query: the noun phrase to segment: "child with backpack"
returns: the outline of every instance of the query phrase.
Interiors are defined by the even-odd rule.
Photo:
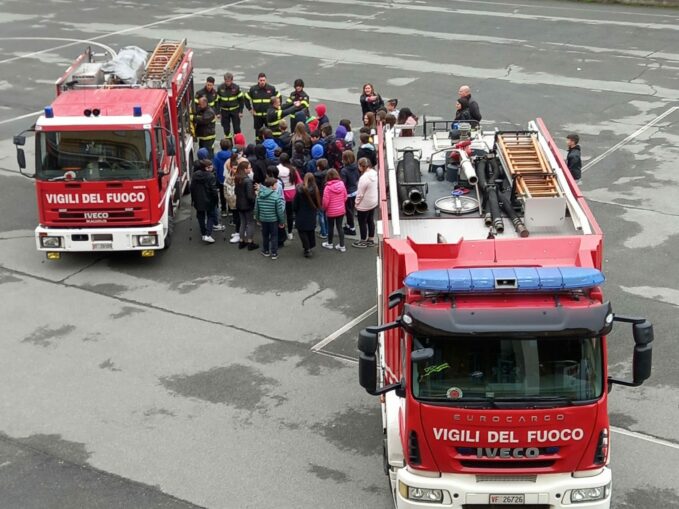
[[[325,187],[323,193],[323,206],[328,222],[328,240],[321,245],[327,249],[335,249],[341,252],[345,252],[346,248],[344,244],[344,233],[342,225],[346,209],[345,205],[347,197],[347,192],[345,186],[338,173],[335,169],[328,170]],[[333,245],[333,240],[335,228],[337,229],[339,240],[338,245]]]

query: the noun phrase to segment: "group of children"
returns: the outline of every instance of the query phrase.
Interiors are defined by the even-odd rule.
[[[375,246],[375,211],[378,205],[377,153],[376,146],[377,122],[382,121],[387,126],[415,124],[417,119],[408,108],[397,109],[397,99],[383,101],[370,84],[365,84],[360,101],[363,112],[363,125],[358,131],[357,141],[349,119],[341,119],[334,130],[328,117],[326,104],[317,104],[313,110],[315,115],[302,120],[298,114],[290,118],[290,132],[285,118],[280,119],[275,133],[265,125],[259,132],[261,139],[257,144],[247,144],[242,132],[221,140],[219,149],[212,158],[207,148],[199,149],[194,175],[200,171],[200,179],[192,178],[192,194],[203,241],[213,244],[212,232],[224,230],[225,226],[219,224],[219,207],[223,218],[231,211],[231,222],[236,228],[229,241],[242,249],[259,250],[265,256],[277,260],[279,248],[293,238],[293,230],[297,229],[305,257],[311,257],[316,244],[316,228],[322,241],[322,248],[346,252],[345,235],[361,235],[351,244],[358,249]],[[255,223],[261,224],[261,247],[254,241]],[[193,189],[212,185],[214,189],[208,191]],[[203,175],[214,173],[214,180]],[[208,194],[210,199],[200,199]]]

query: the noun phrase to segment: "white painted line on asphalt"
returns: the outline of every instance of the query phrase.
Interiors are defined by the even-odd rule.
[[[38,111],[34,112],[7,119],[0,121],[0,125],[27,118],[32,117],[38,115],[42,113],[42,109]]]
[[[375,305],[369,309],[336,331],[334,332],[318,343],[311,347],[311,351],[317,352],[321,349],[327,345],[352,328],[377,310]]]
[[[638,136],[675,111],[679,110],[679,106],[674,106],[669,109],[640,128],[617,144],[610,148],[600,155],[586,164],[583,168],[582,171],[583,173],[612,153],[616,151],[630,141]]]
[[[663,446],[679,450],[679,444],[668,441],[637,432],[631,431],[621,428],[611,426],[611,431],[619,434],[635,438]]]
[[[250,0],[240,0],[217,6],[204,9],[185,14],[163,19],[151,23],[131,27],[93,37],[83,41],[91,42],[112,36],[144,29],[162,24],[198,16],[244,3]],[[0,61],[0,64],[14,61],[20,59],[42,54],[64,48],[80,44],[80,42],[72,42],[67,44],[28,53]]]

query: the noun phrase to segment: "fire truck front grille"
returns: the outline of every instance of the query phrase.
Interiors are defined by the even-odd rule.
[[[555,460],[519,460],[515,461],[477,460],[463,460],[459,463],[464,467],[478,469],[513,469],[536,468],[547,468],[551,467],[555,464]]]
[[[123,221],[127,222],[144,221],[145,217],[136,217],[141,209],[136,209],[132,210],[86,211],[75,210],[67,211],[58,211],[58,217],[55,222],[71,223],[75,221],[87,222],[92,219],[105,219],[105,222],[110,223],[114,223],[117,221]]]
[[[509,483],[516,482],[531,482],[535,483],[537,480],[537,475],[476,475],[476,482],[505,482]]]

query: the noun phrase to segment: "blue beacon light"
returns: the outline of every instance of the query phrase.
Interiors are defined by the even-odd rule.
[[[53,108],[50,106],[48,106],[44,108],[44,114],[46,118],[53,118],[54,116]]]
[[[404,283],[409,289],[421,291],[455,293],[504,291],[508,290],[533,292],[577,290],[599,286],[605,282],[605,275],[597,269],[580,267],[545,267],[533,268],[517,267],[514,268],[437,269],[417,271],[410,274],[405,278]]]
[[[142,115],[142,107],[139,105],[137,105],[133,107],[133,116],[136,117],[141,117]]]

